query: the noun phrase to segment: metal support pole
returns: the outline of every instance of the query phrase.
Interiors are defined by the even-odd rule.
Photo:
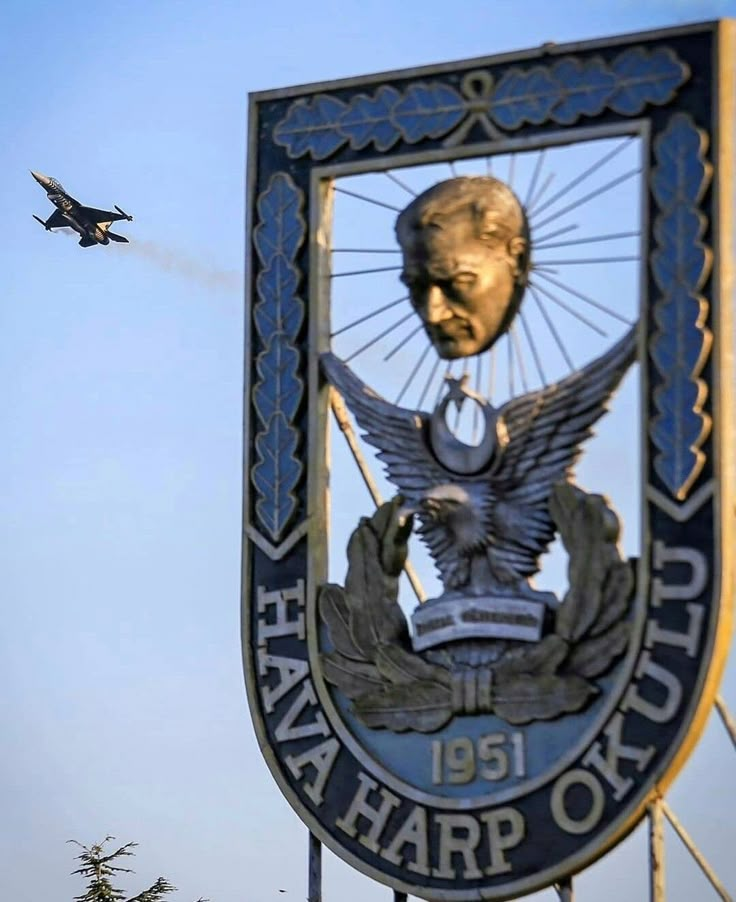
[[[322,902],[321,885],[321,843],[310,831],[309,836],[308,886],[308,902]]]
[[[337,425],[343,433],[350,451],[376,507],[382,504],[383,500],[377,484],[371,473],[370,469],[361,449],[349,418],[345,404],[342,398],[333,387],[330,393],[332,411]],[[426,596],[418,576],[411,563],[407,560],[403,566],[412,588],[419,603],[425,602]]]
[[[712,868],[667,803],[663,799],[661,803],[662,811],[689,852],[717,893],[724,902],[733,902],[732,898],[716,875]]]
[[[736,722],[728,710],[722,697],[720,695],[716,697],[715,704],[723,723],[735,747],[736,747]]]
[[[394,902],[407,902],[408,898],[407,894],[399,891],[394,891]]]
[[[560,902],[574,902],[574,894],[572,877],[569,877],[554,885],[558,895]]]
[[[666,902],[664,827],[664,821],[661,800],[657,799],[648,807],[649,845],[650,882],[650,902]]]

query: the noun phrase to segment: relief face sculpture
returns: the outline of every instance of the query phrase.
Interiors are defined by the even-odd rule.
[[[526,217],[518,199],[508,186],[493,177],[464,177],[440,182],[418,196],[397,218],[396,233],[403,255],[402,280],[409,290],[412,303],[440,357],[450,359],[475,355],[489,348],[508,328],[521,302],[527,277],[529,240]]]

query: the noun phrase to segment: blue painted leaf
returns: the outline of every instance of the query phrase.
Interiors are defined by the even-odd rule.
[[[268,187],[259,198],[257,205],[259,221],[254,230],[254,244],[264,268],[275,255],[283,254],[290,259],[294,258],[304,239],[305,231],[305,223],[301,213],[302,203],[302,193],[286,173],[276,173],[270,180]]]
[[[702,465],[703,455],[699,447],[709,427],[709,419],[696,410],[702,391],[700,380],[691,380],[684,372],[674,372],[664,390],[656,393],[655,400],[660,413],[651,425],[651,436],[660,453],[655,456],[654,465],[656,471],[665,484],[676,497],[684,497],[683,491],[690,483]]]
[[[394,144],[400,136],[396,126],[391,119],[391,111],[401,96],[393,87],[381,86],[373,98],[360,94],[355,96],[340,121],[341,131],[349,137],[351,147],[356,150],[364,148],[372,141],[378,151],[385,151]]]
[[[659,248],[652,254],[652,270],[658,286],[663,292],[670,293],[680,285],[695,292],[700,289],[709,275],[711,263],[711,253],[700,240],[705,224],[704,218],[690,207],[678,206],[666,216],[659,218],[655,224],[655,234]]]
[[[265,425],[277,414],[282,414],[290,422],[294,419],[303,393],[303,384],[299,374],[299,353],[282,332],[273,335],[267,349],[259,354],[255,365],[260,378],[254,389],[253,396],[254,405],[261,422]]]
[[[703,417],[694,411],[699,395],[699,381],[690,380],[680,374],[676,374],[674,378],[668,383],[666,393],[658,396],[658,406],[662,411],[654,420],[652,426],[652,435],[654,442],[661,446],[661,453],[656,456],[655,465],[660,476],[670,488],[676,491],[687,479],[698,457],[692,446],[697,444],[708,424]],[[683,410],[689,411],[686,415],[681,414]]]
[[[302,216],[303,194],[287,173],[276,173],[258,201],[259,221],[254,231],[254,242],[262,267],[256,282],[257,301],[253,313],[254,328],[265,347],[256,360],[258,377],[253,388],[251,401],[260,426],[255,438],[256,462],[250,475],[257,495],[256,512],[260,526],[275,541],[279,541],[296,507],[294,491],[301,477],[302,467],[294,455],[300,439],[300,430],[292,424],[303,395],[303,384],[299,376],[300,354],[295,342],[304,318],[304,304],[297,294],[301,275],[294,261],[305,236],[305,224]]]
[[[655,152],[657,164],[651,179],[652,191],[660,207],[665,211],[676,203],[695,205],[699,202],[710,180],[711,168],[705,159],[707,140],[704,132],[696,127],[687,114],[677,114],[672,117],[666,131],[655,141]]]
[[[659,48],[650,53],[641,47],[635,47],[624,52],[613,61],[611,68],[616,78],[616,89],[608,104],[612,110],[624,115],[636,115],[642,112],[647,104],[662,105],[670,101],[678,87],[688,79],[690,74],[689,67],[678,59],[670,48]]]
[[[573,124],[580,116],[595,116],[601,113],[614,90],[615,78],[601,59],[595,58],[583,63],[573,58],[566,58],[555,64],[552,69],[552,78],[562,87],[561,100],[552,113],[552,117],[555,121],[565,124]]]
[[[257,460],[252,470],[252,481],[259,496],[256,506],[256,511],[261,523],[276,543],[280,540],[297,506],[297,501],[293,491],[301,478],[302,465],[296,457],[299,435],[297,430],[290,426],[283,414],[277,413],[270,421],[266,430],[257,435],[255,443]]]
[[[679,286],[694,293],[702,287],[710,271],[711,253],[700,240],[708,223],[696,207],[710,179],[710,168],[704,156],[706,142],[703,134],[686,114],[676,114],[655,143],[656,166],[651,181],[653,193],[662,212],[656,219],[654,231],[658,247],[652,258],[653,272],[658,285],[664,293],[672,292]]]
[[[707,223],[697,206],[709,177],[708,166],[704,159],[705,140],[688,115],[676,113],[655,143],[656,166],[651,181],[653,193],[660,209],[653,228],[658,247],[651,257],[652,273],[662,296],[654,305],[654,316],[658,330],[650,343],[650,353],[663,382],[653,395],[657,414],[650,428],[651,439],[660,452],[654,458],[655,470],[676,499],[684,499],[701,470],[705,458],[700,448],[708,431],[710,420],[703,408],[707,395],[707,386],[700,376],[710,351],[712,335],[705,325],[708,309],[707,300],[698,294],[710,271],[710,252],[701,239]]]
[[[437,82],[429,83],[419,83],[410,86],[405,95],[394,107],[392,119],[394,123],[408,143],[415,143],[424,138],[437,138],[447,133],[464,118],[467,112],[467,104],[460,94],[450,87]]]
[[[516,129],[526,122],[540,124],[549,117],[552,110],[563,99],[562,88],[553,78],[548,69],[538,66],[528,70],[512,69],[503,76],[494,93],[489,106],[490,115],[503,128],[509,130]]]
[[[276,143],[286,148],[290,157],[297,158],[307,153],[317,160],[324,159],[332,154],[347,140],[339,129],[339,122],[346,109],[346,105],[336,98],[321,94],[315,96],[310,102],[301,98],[291,105],[284,120],[278,123],[274,129],[273,136]]]
[[[256,283],[259,300],[255,306],[254,319],[259,335],[266,344],[273,332],[284,332],[292,341],[296,339],[304,317],[304,304],[296,294],[299,276],[298,271],[282,256],[276,256],[268,267],[259,274]]]
[[[702,328],[707,308],[703,298],[680,286],[667,301],[656,305],[654,314],[659,330],[651,344],[651,355],[666,382],[674,370],[683,371],[689,375],[700,371],[703,356],[709,345],[709,333]]]

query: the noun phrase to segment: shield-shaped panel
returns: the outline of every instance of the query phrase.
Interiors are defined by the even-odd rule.
[[[560,880],[595,859],[630,831],[688,756],[712,703],[729,640],[733,501],[729,249],[733,115],[733,25],[717,23],[257,94],[250,107],[244,496],[243,647],[249,701],[260,744],[279,787],[315,836],[355,867],[400,891],[435,900],[507,899]]]

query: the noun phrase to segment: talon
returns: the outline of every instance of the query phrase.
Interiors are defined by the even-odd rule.
[[[398,526],[403,527],[407,522],[411,520],[418,510],[415,506],[404,506],[397,512]]]

